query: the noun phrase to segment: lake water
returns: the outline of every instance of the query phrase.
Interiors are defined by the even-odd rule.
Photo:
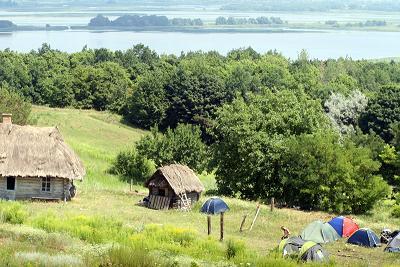
[[[258,52],[264,52],[275,49],[290,58],[296,58],[301,49],[306,49],[311,57],[323,59],[349,56],[355,59],[372,59],[390,57],[400,57],[400,32],[370,32],[348,31],[312,32],[268,33],[204,33],[152,32],[102,32],[80,31],[60,31],[48,32],[44,31],[28,32],[0,33],[0,49],[9,48],[13,50],[26,52],[40,47],[42,43],[48,43],[53,48],[68,52],[80,51],[86,45],[90,48],[108,48],[114,50],[125,50],[135,44],[142,43],[161,54],[174,54],[178,55],[182,52],[201,50],[206,51],[215,50],[223,54],[235,48],[246,47],[250,46]]]
[[[230,16],[237,17],[253,18],[261,16],[272,17],[270,16],[278,17],[290,23],[323,23],[328,20],[336,20],[343,23],[348,22],[356,22],[370,20],[384,20],[393,23],[400,23],[400,12],[376,12],[365,11],[359,12],[355,11],[351,12],[283,12],[236,12],[220,10],[198,9],[192,8],[185,10],[110,10],[93,10],[64,12],[60,11],[40,12],[16,12],[0,11],[0,19],[13,21],[16,25],[25,25],[44,26],[45,24],[74,26],[81,25],[87,25],[91,19],[98,14],[102,14],[112,19],[124,14],[155,15],[164,15],[170,18],[200,18],[206,22],[214,22],[217,17],[222,16],[226,17]]]

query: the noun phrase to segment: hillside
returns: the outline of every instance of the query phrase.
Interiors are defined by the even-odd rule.
[[[270,266],[295,264],[293,261],[283,261],[272,257],[262,258],[278,245],[281,236],[280,225],[286,225],[294,235],[299,233],[308,223],[316,219],[328,220],[335,215],[318,212],[305,212],[289,209],[275,209],[272,213],[267,206],[263,205],[258,219],[252,231],[239,232],[240,221],[245,214],[250,215],[245,227],[249,227],[257,203],[225,198],[231,210],[225,216],[225,231],[226,241],[233,238],[237,243],[244,242],[247,252],[237,259],[229,260],[224,257],[225,245],[218,242],[219,217],[213,218],[213,230],[212,237],[207,239],[206,217],[198,212],[200,204],[197,204],[191,212],[185,213],[178,211],[160,211],[150,210],[136,205],[148,191],[139,184],[134,186],[135,192],[130,192],[128,185],[106,171],[119,150],[127,148],[147,132],[122,124],[118,116],[105,112],[85,111],[65,109],[53,109],[35,106],[30,121],[40,126],[58,126],[65,140],[79,155],[85,164],[87,175],[82,183],[76,183],[79,195],[69,203],[54,203],[26,202],[22,204],[29,213],[24,226],[0,224],[0,263],[11,263],[17,266],[30,260],[49,266],[56,265],[61,262],[65,265],[90,265],[97,261],[113,243],[122,244],[145,244],[156,258],[163,261],[171,261],[186,266],[194,265],[207,266],[217,264],[223,266],[238,264],[244,260],[255,257],[260,258],[258,265]],[[390,265],[400,264],[400,258],[383,252],[383,248],[369,249],[346,245],[344,239],[334,244],[326,245],[335,264],[339,266],[348,265],[354,266],[359,265],[365,266]],[[395,229],[400,220],[391,218],[383,203],[369,215],[355,217],[361,227],[369,227],[378,233],[383,226]],[[212,190],[215,186],[212,175],[200,175],[207,189]],[[183,238],[189,243],[173,238],[182,234]],[[165,231],[171,234],[173,242],[169,240]],[[153,233],[148,233],[147,227],[155,229]],[[162,233],[166,235],[159,239],[154,237]],[[130,266],[136,266],[144,264],[136,262]],[[135,234],[126,237],[132,230]],[[128,231],[123,233],[117,229]],[[252,264],[258,264],[255,259]]]

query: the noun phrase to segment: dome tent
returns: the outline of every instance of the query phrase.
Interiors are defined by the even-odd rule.
[[[337,232],[341,237],[348,237],[352,235],[353,233],[359,229],[359,227],[352,219],[345,217],[341,216],[333,218],[331,221],[328,222]]]
[[[282,253],[283,256],[293,255],[294,254],[298,254],[301,248],[306,242],[306,241],[299,237],[292,237],[285,239],[281,240],[280,244],[279,245],[279,252]]]
[[[319,262],[328,261],[329,259],[329,255],[326,250],[322,248],[322,246],[312,241],[307,241],[301,248],[299,254],[300,259],[304,261],[314,261]]]
[[[348,239],[347,243],[368,247],[376,247],[381,245],[379,238],[373,231],[367,228],[363,228],[358,230]]]
[[[396,252],[396,253],[400,252],[400,233],[399,233],[389,242],[384,250],[386,252]]]
[[[300,236],[301,238],[308,241],[312,241],[316,243],[326,243],[335,241],[339,239],[340,237],[336,231],[331,225],[327,223],[323,223],[322,221],[315,221],[311,223],[301,232]]]

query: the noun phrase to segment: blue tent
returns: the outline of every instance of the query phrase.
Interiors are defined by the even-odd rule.
[[[202,205],[201,212],[204,213],[214,215],[222,213],[227,211],[229,208],[225,202],[221,199],[217,197],[213,197],[209,199]]]
[[[361,246],[370,247],[376,247],[381,245],[379,238],[373,231],[367,228],[363,228],[358,230],[349,238],[347,242],[353,244]]]
[[[343,225],[344,217],[342,216],[341,216],[333,218],[331,221],[327,222],[336,230],[340,237],[344,236],[343,235]]]

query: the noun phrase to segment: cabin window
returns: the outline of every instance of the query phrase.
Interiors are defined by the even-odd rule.
[[[48,177],[44,177],[46,178],[42,178],[42,191],[45,192],[50,192],[50,178]]]
[[[14,191],[15,189],[15,177],[7,177],[7,190],[11,190]]]

